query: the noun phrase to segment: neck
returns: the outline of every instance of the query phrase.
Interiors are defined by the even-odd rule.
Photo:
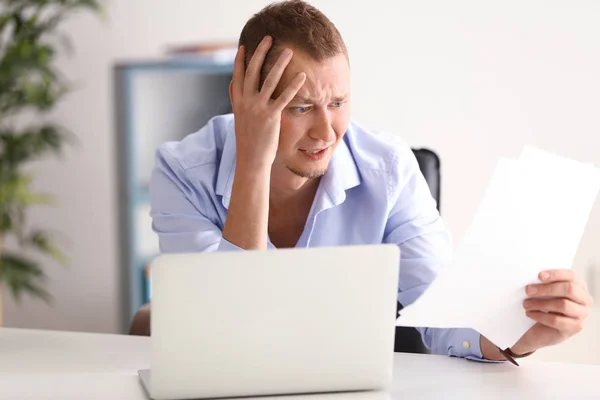
[[[308,204],[312,205],[320,180],[320,178],[303,178],[292,174],[289,170],[287,176],[280,176],[272,173],[270,189],[270,205],[295,205]]]

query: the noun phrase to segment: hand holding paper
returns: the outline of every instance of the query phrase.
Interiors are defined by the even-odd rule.
[[[538,322],[526,334],[522,336],[514,347],[518,347],[522,354],[539,348],[557,344],[581,331],[585,319],[593,302],[591,295],[587,292],[585,285],[572,270],[557,270],[545,271],[540,274],[541,284],[528,286],[527,291],[529,298],[523,303],[528,317]]]
[[[542,271],[552,269],[570,269],[577,248],[600,185],[600,171],[594,167],[528,147],[523,151],[519,160],[500,160],[475,217],[455,255],[452,265],[444,269],[421,297],[403,309],[397,321],[398,326],[453,328],[474,328],[502,349],[512,346],[536,323],[526,315],[523,305],[526,295],[525,288],[528,284],[539,283],[538,274]]]

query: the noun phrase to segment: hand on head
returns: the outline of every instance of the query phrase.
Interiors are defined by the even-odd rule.
[[[244,46],[239,48],[235,61],[233,77],[230,89],[230,93],[235,121],[235,127],[238,163],[244,164],[249,168],[270,168],[275,158],[278,145],[282,111],[294,97],[305,82],[306,74],[300,72],[282,92],[276,99],[271,98],[279,83],[285,69],[291,60],[293,53],[289,48],[284,49],[280,56],[268,74],[260,91],[259,86],[261,71],[267,54],[272,45],[272,37],[266,36],[258,46],[246,70],[244,70]]]

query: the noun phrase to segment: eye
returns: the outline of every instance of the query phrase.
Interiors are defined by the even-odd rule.
[[[345,103],[342,101],[338,102],[335,102],[330,104],[330,107],[337,108],[339,108]]]
[[[300,106],[296,107],[292,107],[291,109],[296,112],[300,114],[304,114],[308,112],[310,109],[310,107],[308,106]]]

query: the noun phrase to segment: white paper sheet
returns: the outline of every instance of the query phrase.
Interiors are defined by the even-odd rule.
[[[474,218],[450,266],[441,272],[425,293],[412,304],[403,309],[397,321],[398,326],[438,327],[443,328],[465,327],[475,329],[502,348],[511,346],[535,323],[526,317],[522,304],[526,297],[525,285],[537,282],[539,272],[546,269],[570,268],[600,185],[600,171],[591,165],[570,160],[530,147],[525,147],[519,160],[500,160]]]

